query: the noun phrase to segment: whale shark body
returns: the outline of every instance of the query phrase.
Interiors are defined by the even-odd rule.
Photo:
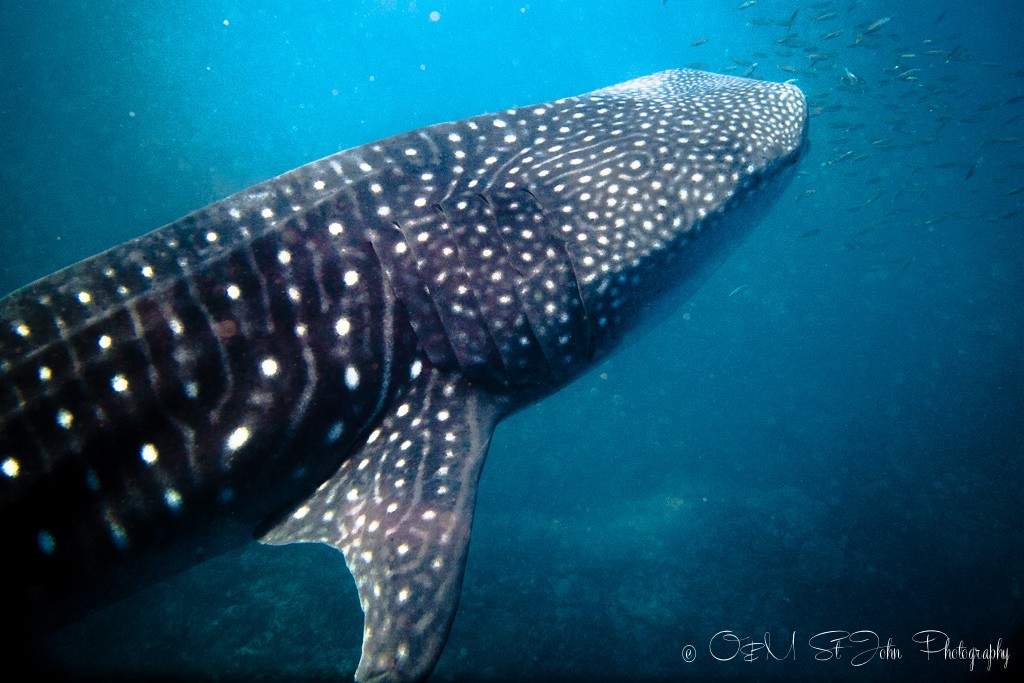
[[[340,550],[356,582],[365,620],[358,681],[419,680],[429,676],[445,643],[459,600],[479,477],[494,426],[504,417],[565,385],[607,355],[646,316],[652,301],[696,287],[739,239],[789,175],[805,146],[808,109],[796,86],[674,69],[574,97],[428,127],[335,154],[279,176],[29,285],[0,301],[0,518],[8,610],[34,632],[256,537],[267,543],[322,542]]]

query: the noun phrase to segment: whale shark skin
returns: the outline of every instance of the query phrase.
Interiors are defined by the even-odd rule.
[[[365,620],[358,681],[416,681],[429,676],[444,646],[458,603],[470,537],[477,484],[494,427],[501,419],[567,384],[605,357],[645,320],[658,300],[675,303],[698,286],[744,236],[788,179],[806,147],[808,108],[797,87],[688,70],[670,70],[573,97],[423,128],[341,152],[276,177],[29,285],[0,300],[0,524],[14,615],[30,634],[44,631],[153,581],[256,538],[265,543],[319,542],[340,550],[356,582]]]

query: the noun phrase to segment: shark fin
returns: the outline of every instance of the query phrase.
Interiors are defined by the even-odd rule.
[[[467,555],[478,481],[493,430],[502,413],[501,400],[463,380],[424,366],[420,375],[371,432],[363,445],[308,499],[260,538],[261,542],[278,545],[300,542],[322,542],[341,550],[356,582],[365,617],[362,656],[355,676],[358,681],[419,681],[431,673],[440,655],[456,613]]]

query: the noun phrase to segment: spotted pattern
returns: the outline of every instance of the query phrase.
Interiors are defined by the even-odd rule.
[[[494,425],[505,407],[503,398],[478,393],[465,383],[433,368],[424,369],[400,397],[395,408],[366,438],[366,444],[355,456],[345,461],[334,477],[261,540],[270,543],[288,543],[300,540],[325,543],[341,549],[355,578],[365,616],[363,656],[356,680],[369,680],[396,665],[415,671],[440,650],[455,612],[448,607],[458,599],[476,494],[476,485]]]
[[[563,385],[611,350],[650,298],[672,286],[698,282],[749,224],[749,199],[787,175],[806,139],[806,104],[795,87],[677,69],[586,94],[425,128],[342,152],[283,174],[0,299],[0,509],[14,585],[26,585],[26,614],[47,599],[56,603],[139,555],[157,553],[172,537],[190,536],[197,561],[245,538],[203,535],[210,522],[230,519],[254,528],[299,499],[304,501],[263,536],[269,542],[323,541],[341,549],[356,579],[367,620],[359,676],[413,679],[429,674],[448,633],[461,582],[476,485],[492,429],[501,416]]]

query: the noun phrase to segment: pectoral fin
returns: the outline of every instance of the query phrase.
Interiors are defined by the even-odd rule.
[[[502,403],[491,395],[469,385],[465,380],[425,368],[415,383],[368,436],[364,447],[343,463],[338,472],[292,513],[260,539],[266,543],[324,542],[342,551],[356,583],[365,617],[362,656],[355,676],[358,681],[419,681],[429,675],[442,651],[457,609],[469,543],[478,480],[494,427],[501,414]]]

